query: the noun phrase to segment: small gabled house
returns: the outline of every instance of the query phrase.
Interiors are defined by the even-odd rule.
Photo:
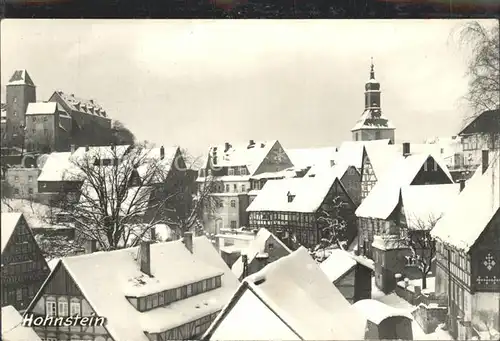
[[[482,166],[478,168],[454,203],[430,233],[437,241],[437,258],[435,290],[437,296],[447,303],[449,312],[448,324],[451,334],[458,339],[470,339],[473,335],[486,340],[497,340],[500,335],[500,208],[500,153],[484,151]]]
[[[366,323],[360,313],[350,304],[327,278],[305,248],[301,247],[294,252],[268,265],[260,271],[246,278],[221,313],[203,336],[201,340],[363,340]]]
[[[371,298],[372,276],[374,267],[372,261],[364,257],[358,256],[341,249],[333,249],[329,257],[320,264],[321,270],[325,273],[328,278],[342,294],[351,304],[360,300]]]
[[[340,180],[335,175],[327,174],[322,176],[285,179],[269,181],[250,205],[247,210],[249,214],[249,228],[256,229],[265,228],[283,241],[289,248],[293,249],[300,245],[307,247],[313,247],[317,245],[323,236],[323,229],[327,223],[322,219],[326,214],[333,215],[339,213],[347,225],[343,238],[349,243],[356,237],[356,226],[354,212],[356,207]],[[335,208],[337,204],[342,204],[340,208]]]
[[[107,318],[106,324],[101,327],[34,327],[41,339],[71,340],[75,339],[96,340],[131,341],[192,340],[200,337],[227,303],[237,289],[239,282],[217,253],[209,240],[205,237],[194,237],[188,232],[182,240],[152,244],[144,241],[141,246],[108,252],[99,252],[87,255],[63,258],[56,266],[28,308],[26,314],[37,316],[65,316],[72,315],[89,316],[93,314]]]
[[[2,307],[1,312],[1,328],[2,332],[1,335],[1,339],[5,341],[42,341],[35,331],[31,327],[23,326],[23,319],[21,315],[14,307],[9,305]]]
[[[258,272],[268,264],[288,255],[292,252],[284,243],[265,228],[261,228],[257,233],[254,239],[249,244],[247,248],[242,251],[241,255],[231,267],[232,270],[239,280],[242,280],[248,276]]]
[[[21,213],[1,213],[1,260],[2,306],[11,305],[20,311],[26,309],[31,300],[42,285],[50,272],[47,264],[27,222]]]

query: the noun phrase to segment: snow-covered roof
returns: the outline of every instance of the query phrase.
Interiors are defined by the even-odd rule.
[[[353,128],[352,127],[351,131],[356,131],[362,129],[395,129],[395,127],[383,114],[380,108],[374,109],[365,109]]]
[[[71,110],[87,114],[89,114],[106,118],[107,115],[105,110],[98,104],[94,100],[90,100],[84,99],[77,97],[72,94],[69,95],[61,91],[56,91],[57,94],[65,103]]]
[[[389,145],[391,139],[384,139],[382,140],[360,141],[344,141],[340,146],[338,150],[338,155],[337,159],[338,163],[341,163],[355,166],[357,169],[361,168],[363,159],[363,149],[365,145]]]
[[[24,85],[35,86],[32,80],[27,71],[27,70],[23,69],[21,70],[16,70],[11,77],[8,83],[7,82],[7,86],[14,85]]]
[[[265,248],[266,243],[269,238],[273,238],[275,242],[279,244],[287,253],[291,253],[292,251],[268,230],[264,228],[260,228],[255,237],[249,244],[246,249],[242,250],[241,254],[247,256],[247,261],[249,265],[259,253],[263,253]],[[233,265],[231,269],[235,275],[239,278],[243,275],[243,263],[241,255]]]
[[[333,249],[330,254],[328,258],[319,265],[321,269],[332,283],[340,278],[353,268],[357,263],[349,254],[349,253],[341,249]]]
[[[53,223],[51,218],[56,214],[62,212],[58,209],[44,204],[22,199],[10,199],[7,206],[7,203],[1,202],[1,212],[13,212],[22,213],[26,221],[31,228],[52,228],[71,227],[70,223],[65,223],[61,225]]]
[[[266,172],[257,174],[250,177],[250,179],[257,180],[263,179],[284,178],[292,178],[296,176],[296,169],[295,167],[291,167],[281,171],[275,172]],[[230,177],[231,176],[226,176],[225,175],[224,180],[229,181]]]
[[[1,216],[1,252],[3,252],[10,239],[10,238],[16,227],[20,218],[21,218],[22,214],[18,212],[4,213],[2,211]]]
[[[269,180],[264,186],[256,197],[248,207],[246,212],[265,211],[300,212],[314,212],[320,207],[333,184],[338,179],[330,174],[321,175],[321,176],[273,180]],[[295,196],[290,203],[288,199],[288,194]],[[339,184],[342,185],[339,180]]]
[[[311,177],[328,175],[333,177],[335,178],[342,179],[342,178],[350,167],[354,167],[355,171],[359,173],[358,169],[354,166],[349,165],[346,163],[342,163],[338,164],[333,165],[335,166],[329,167],[314,167],[309,170],[306,174],[305,177]]]
[[[120,341],[149,341],[144,332],[155,333],[165,331],[218,311],[222,309],[237,289],[239,282],[207,238],[203,236],[193,238],[193,254],[188,250],[181,240],[150,245],[151,267],[153,278],[141,273],[137,259],[139,248],[137,247],[108,252],[99,252],[85,255],[63,258],[59,265],[64,266],[98,316],[107,316],[106,328],[113,340]],[[216,275],[222,275],[222,287],[172,303],[165,307],[160,307],[141,313],[127,300],[126,295],[146,295],[195,282]],[[49,283],[51,277],[57,272],[56,268],[45,283]],[[119,269],[119,271],[110,271],[110,269]],[[36,296],[33,302],[38,301]]]
[[[5,341],[41,341],[40,337],[36,333],[31,327],[26,327],[22,325],[23,319],[21,315],[12,305],[2,307],[1,312],[1,327],[2,331],[1,335],[1,339]]]
[[[406,157],[401,156],[396,161],[391,164],[391,169],[387,170],[382,176],[356,211],[356,215],[359,217],[385,219],[392,213],[399,201],[400,193],[402,187],[410,185],[421,168],[429,157],[433,158],[437,164],[449,178],[451,184],[453,181],[447,167],[442,159],[433,156],[427,153],[420,154],[412,154]]]
[[[71,157],[71,152],[53,152],[48,155],[46,160],[43,166],[40,174],[37,181],[74,181],[82,175],[82,172],[72,160]]]
[[[366,319],[378,325],[383,321],[388,318],[393,317],[404,317],[413,320],[413,317],[406,310],[402,309],[395,308],[388,305],[379,301],[372,299],[366,299],[355,302],[353,305],[358,311],[364,315]]]
[[[206,333],[203,338],[213,334],[219,324],[231,310],[234,305],[243,304],[239,299],[245,290],[250,290],[299,338],[303,340],[364,340],[366,322],[358,311],[353,307],[349,303],[329,280],[303,246],[298,249],[289,255],[269,264],[262,270],[246,278],[230,302],[219,315]],[[235,323],[234,328],[238,331],[239,326]],[[248,314],[252,314],[252,310],[248,309]],[[241,323],[246,323],[243,319]]]
[[[286,149],[286,152],[293,164],[296,169],[303,169],[315,166],[320,167],[325,165],[329,167],[332,161],[335,161],[337,152],[337,147],[321,147],[319,148],[313,148],[291,149]]]
[[[54,270],[57,265],[61,260],[60,258],[54,258],[50,260],[47,263],[48,266],[51,271]]]
[[[498,211],[500,206],[500,153],[494,153],[490,151],[490,163],[488,168],[483,174],[480,166],[474,175],[466,183],[465,187],[459,195],[453,204],[445,213],[442,219],[438,221],[431,234],[440,241],[464,252],[468,252],[473,245]],[[466,228],[456,228],[462,226]]]
[[[412,186],[406,186],[401,188],[401,196],[405,217],[409,228],[418,229],[424,229],[433,227],[436,222],[456,200],[460,192],[460,184],[451,184],[426,185]]]
[[[137,168],[138,173],[141,178],[152,176],[153,177],[150,181],[163,181],[166,177],[171,168],[176,166],[175,162],[175,158],[179,148],[178,146],[173,146],[171,147],[164,148],[164,157],[165,158],[161,159],[161,147],[157,147],[144,150],[142,154],[139,158],[142,164]],[[179,167],[182,165],[178,165]]]
[[[43,114],[47,115],[50,114],[54,114],[58,111],[64,113],[62,114],[69,117],[63,110],[61,106],[56,102],[32,102],[34,103],[29,103],[27,108],[26,111],[26,115],[32,115]]]
[[[114,146],[98,146],[80,147],[73,152],[72,156],[76,161],[80,158],[89,158],[104,159],[123,158],[130,149],[131,145],[118,145]]]

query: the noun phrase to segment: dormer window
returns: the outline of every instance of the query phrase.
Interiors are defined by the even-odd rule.
[[[229,168],[228,171],[228,175],[234,175],[234,168]]]

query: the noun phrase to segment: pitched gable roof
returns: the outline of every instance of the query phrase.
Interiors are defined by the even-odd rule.
[[[1,252],[3,252],[16,228],[19,221],[22,216],[22,213],[16,212],[10,213],[1,213]]]
[[[320,265],[321,269],[332,283],[343,277],[345,274],[355,267],[357,263],[355,259],[351,257],[349,253],[344,250],[340,249],[333,249],[327,259],[323,261]]]
[[[426,153],[421,154],[413,154],[406,157],[401,156],[391,165],[391,169],[387,171],[372,189],[366,198],[356,210],[356,216],[360,217],[371,218],[386,219],[394,210],[399,202],[401,187],[410,185],[428,158],[432,158],[443,171],[446,175],[452,184],[453,180],[446,166],[441,159]]]
[[[485,111],[478,115],[470,122],[460,131],[459,135],[464,135],[478,133],[498,133],[500,130],[500,108],[495,110],[489,110]]]
[[[86,114],[103,117],[103,118],[107,118],[106,110],[101,106],[93,100],[89,100],[76,97],[72,94],[68,95],[62,91],[55,91],[54,95],[55,94],[63,101],[65,106],[70,110]]]
[[[59,104],[60,103],[54,102],[36,102],[32,103],[29,103],[26,111],[26,115],[31,115],[44,114],[46,115],[51,114],[49,115],[55,114],[58,112],[63,116],[69,118],[71,118],[70,117]]]
[[[292,149],[286,149],[286,152],[290,159],[296,169],[304,169],[308,167],[317,167],[322,168],[327,167],[331,167],[331,162],[336,160],[337,148],[335,147],[322,147],[320,148],[314,148]]]
[[[53,152],[50,154],[48,154],[47,158],[43,166],[40,174],[37,181],[74,181],[81,173],[77,166],[72,162],[71,157],[71,152]]]
[[[249,264],[254,260],[256,256],[264,251],[265,246],[268,239],[271,238],[283,248],[284,248],[287,253],[291,253],[292,252],[280,239],[275,236],[268,230],[262,227],[257,233],[256,237],[249,244],[245,250],[243,250],[242,255],[246,255],[248,264]],[[241,255],[233,265],[231,269],[235,275],[239,278],[243,275],[243,263]]]
[[[35,86],[34,83],[28,73],[27,70],[23,69],[24,70],[16,70],[11,77],[8,83],[7,82],[7,86],[16,85],[24,85]]]
[[[26,327],[22,325],[23,319],[20,314],[12,305],[1,307],[1,327],[2,331],[1,335],[1,339],[5,341],[41,341],[40,337],[36,333],[31,327]]]
[[[340,181],[335,174],[322,174],[321,176],[272,180],[268,180],[257,196],[247,208],[247,212],[264,211],[298,212],[311,213],[316,211],[323,202],[332,186],[336,183],[341,187],[347,196],[347,192]],[[295,196],[291,202],[288,201],[288,194]]]
[[[171,329],[220,310],[228,301],[238,287],[238,280],[224,262],[209,240],[204,237],[193,237],[193,253],[189,252],[181,240],[150,245],[152,278],[141,273],[137,261],[139,247],[63,258],[45,282],[45,287],[61,266],[65,268],[97,315],[107,317],[106,329],[115,341],[150,341],[144,332],[157,333]],[[164,307],[160,307],[141,313],[127,300],[126,295],[146,295],[192,283],[222,274],[222,287],[172,303]],[[43,292],[43,286],[28,308],[29,312]],[[110,269],[119,269],[119,271],[110,271]]]
[[[365,321],[362,317],[347,301],[321,270],[305,248],[301,247],[298,250],[268,265],[260,271],[244,280],[238,291],[202,338],[209,338],[234,305],[239,303],[239,298],[245,290],[250,290],[261,299],[270,310],[277,316],[302,340],[364,340]],[[343,321],[349,321],[348,325]]]
[[[442,219],[439,221],[431,232],[431,235],[442,242],[460,250],[467,252],[473,246],[493,217],[499,211],[500,205],[500,153],[494,153],[490,152],[491,161],[487,170],[483,174],[480,166],[471,179],[468,180],[465,187],[459,195],[454,203],[446,212]],[[467,228],[456,228],[463,226]]]

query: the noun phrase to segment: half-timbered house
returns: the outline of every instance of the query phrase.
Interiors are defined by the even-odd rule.
[[[350,197],[356,205],[360,205],[361,195],[361,174],[355,166],[344,163],[340,163],[326,169],[314,169],[314,172],[309,172],[305,175],[311,177],[319,176],[323,174],[334,174],[334,176],[338,177],[346,190]]]
[[[293,249],[300,245],[307,247],[313,247],[317,245],[323,236],[323,230],[327,223],[323,218],[327,214],[331,216],[338,215],[346,222],[347,226],[345,233],[342,237],[348,244],[356,237],[356,220],[354,214],[356,207],[340,180],[333,174],[326,174],[321,176],[286,179],[269,181],[264,187],[256,198],[248,208],[249,216],[249,228],[256,229],[265,228],[282,240],[289,248]]]
[[[500,154],[484,152],[482,165],[467,183],[455,202],[436,225],[431,234],[437,241],[437,261],[435,291],[437,296],[447,303],[449,311],[448,323],[451,334],[457,339],[470,339],[475,336],[482,340],[497,340],[500,335],[500,252],[499,244],[500,238]]]
[[[101,327],[35,327],[36,332],[43,339],[71,340],[76,339],[92,340],[135,341],[190,340],[199,338],[203,334],[237,289],[239,283],[237,279],[221,258],[207,237],[192,237],[192,233],[186,233],[183,240],[152,244],[144,242],[138,247],[108,252],[99,252],[87,255],[63,258],[56,266],[28,308],[26,314],[30,316],[65,316],[72,315],[89,316],[93,314],[106,318],[106,324]]]
[[[268,265],[260,271],[246,278],[221,313],[203,336],[201,340],[363,340],[366,323],[361,315],[342,295],[339,291],[327,278],[305,248],[301,247],[294,252]]]
[[[19,311],[26,309],[28,305],[50,272],[47,264],[35,239],[33,234],[24,217],[21,213],[1,213],[1,260],[2,306],[12,305]]]

